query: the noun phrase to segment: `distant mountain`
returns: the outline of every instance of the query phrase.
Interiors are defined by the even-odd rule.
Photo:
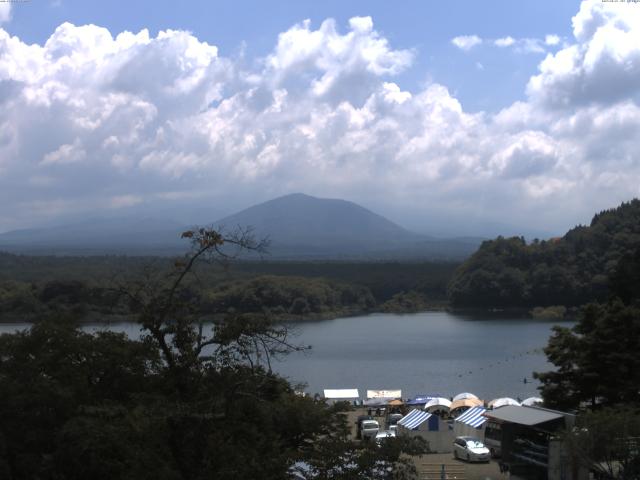
[[[406,260],[418,258],[459,259],[466,258],[477,249],[482,239],[465,238],[455,239],[438,239],[410,231],[375,213],[355,203],[339,199],[324,199],[297,193],[277,198],[251,207],[215,222],[216,226],[232,229],[237,226],[252,226],[257,237],[268,237],[270,241],[269,253],[272,258],[393,259]]]
[[[303,194],[291,194],[256,205],[215,222],[216,226],[229,228],[251,225],[258,237],[268,236],[271,241],[271,247],[277,250],[305,250],[311,253],[315,251],[350,252],[365,252],[394,249],[427,238],[409,231],[381,216],[352,202],[336,199],[322,199]]]
[[[269,256],[274,259],[397,259],[401,260],[420,259],[464,259],[477,249],[482,240],[473,238],[439,239],[414,233],[355,203],[337,199],[322,199],[303,194],[291,194],[256,205],[214,222],[215,227],[231,230],[237,227],[252,227],[256,236],[270,238]],[[59,227],[13,231],[0,235],[0,250],[22,253],[55,254],[95,254],[110,253],[133,254],[176,254],[188,247],[179,234],[190,227],[155,219],[122,218],[118,219],[94,219]]]

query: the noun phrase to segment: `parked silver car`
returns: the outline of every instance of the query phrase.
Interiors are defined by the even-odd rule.
[[[455,439],[453,443],[453,450],[454,458],[466,460],[470,462],[490,462],[490,451],[479,439],[467,436],[462,436]]]

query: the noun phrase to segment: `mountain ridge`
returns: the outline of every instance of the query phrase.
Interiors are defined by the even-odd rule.
[[[477,248],[481,239],[466,238],[456,239],[439,239],[413,232],[358,204],[347,200],[319,198],[300,193],[293,193],[254,205],[211,223],[216,228],[224,227],[230,231],[239,226],[252,228],[256,238],[270,238],[269,257],[276,259],[370,259],[374,258],[389,259],[431,258],[448,259],[463,259]],[[144,219],[122,218],[94,219],[62,226],[10,231],[0,235],[0,249],[16,253],[61,254],[99,254],[108,253],[146,255],[179,254],[187,248],[179,233],[192,227],[148,217]]]

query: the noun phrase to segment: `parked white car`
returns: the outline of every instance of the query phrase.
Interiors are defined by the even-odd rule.
[[[490,462],[490,451],[479,439],[467,436],[463,436],[455,438],[453,445],[453,450],[454,458],[466,460],[470,462]]]
[[[374,438],[378,433],[380,429],[380,426],[377,420],[364,420],[362,423],[361,431],[363,439],[367,439]]]

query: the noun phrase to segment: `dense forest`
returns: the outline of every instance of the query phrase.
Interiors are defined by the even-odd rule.
[[[379,311],[403,313],[443,307],[446,302],[446,287],[457,264],[445,262],[420,262],[414,263],[392,262],[304,262],[239,261],[214,269],[198,265],[193,270],[198,274],[188,282],[192,295],[200,298],[201,316],[223,315],[228,312],[255,313],[267,312],[279,320],[319,319]],[[71,312],[83,321],[126,319],[133,314],[128,301],[120,295],[121,286],[134,281],[141,282],[166,275],[173,265],[173,260],[161,257],[136,257],[114,256],[76,257],[32,256],[0,253],[0,314],[3,321],[17,321],[35,319],[43,315],[58,312]]]
[[[592,301],[602,301],[607,299],[611,292],[611,282],[617,271],[624,269],[629,258],[636,254],[640,246],[640,200],[635,199],[616,208],[597,213],[589,226],[578,226],[569,231],[561,238],[527,243],[522,237],[504,238],[484,242],[476,253],[459,267],[452,278],[448,291],[449,300],[453,307],[526,307],[562,305],[569,307],[582,305]]]

